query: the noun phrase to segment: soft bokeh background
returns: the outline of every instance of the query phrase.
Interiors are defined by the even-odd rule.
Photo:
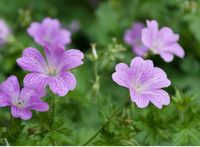
[[[66,96],[61,98],[57,98],[55,124],[51,127],[48,126],[48,119],[44,113],[34,113],[32,120],[22,122],[22,125],[17,129],[12,129],[9,110],[8,108],[4,108],[0,109],[0,142],[3,146],[7,142],[12,145],[82,145],[97,132],[101,129],[99,133],[88,145],[200,145],[200,112],[200,24],[200,1],[196,0],[75,0],[0,0],[0,18],[5,20],[9,25],[12,31],[12,35],[6,45],[0,47],[0,83],[10,75],[17,75],[22,85],[23,78],[26,73],[16,64],[16,59],[21,56],[23,49],[30,46],[35,47],[42,50],[26,32],[26,31],[32,21],[40,21],[46,17],[50,17],[59,19],[63,26],[72,32],[72,43],[66,48],[75,48],[79,49],[85,53],[84,65],[74,70],[78,83],[77,88]],[[132,51],[130,46],[126,45],[123,40],[123,34],[134,22],[139,21],[144,23],[148,19],[156,19],[159,23],[160,27],[165,26],[171,27],[176,33],[180,34],[180,42],[186,53],[184,60],[176,57],[174,61],[170,63],[166,63],[158,56],[154,56],[150,57],[154,62],[156,66],[160,67],[167,72],[169,78],[172,82],[172,86],[166,90],[171,94],[171,104],[160,110],[151,105],[145,109],[139,109],[133,104],[130,106],[122,107],[128,98],[128,90],[117,85],[111,80],[111,75],[114,71],[114,67],[117,63],[122,62],[130,63],[131,59],[135,56]],[[96,61],[92,54],[90,43],[96,43],[96,49],[99,57]],[[123,109],[118,115],[111,117],[114,109]],[[109,119],[109,123],[105,124]]]

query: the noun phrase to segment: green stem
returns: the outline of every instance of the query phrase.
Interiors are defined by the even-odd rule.
[[[98,136],[105,127],[105,126],[109,124],[109,123],[112,119],[113,117],[117,115],[117,114],[123,110],[124,106],[128,106],[126,105],[129,104],[130,104],[130,100],[128,100],[125,104],[125,105],[124,104],[121,108],[120,106],[121,109],[117,109],[111,116],[103,125],[90,139],[85,142],[82,146],[86,146],[93,140]]]
[[[50,111],[51,113],[50,112],[50,117],[51,123],[50,121],[50,126],[52,126],[54,122],[55,110],[56,105],[55,100],[56,102],[56,96],[52,96],[51,99],[51,106],[52,110]]]

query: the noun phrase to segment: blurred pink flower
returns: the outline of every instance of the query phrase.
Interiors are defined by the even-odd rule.
[[[31,23],[30,27],[27,30],[28,34],[32,37],[33,37],[34,41],[40,45],[44,46],[47,43],[52,44],[56,44],[64,46],[69,44],[71,41],[71,34],[68,30],[64,29],[61,28],[61,26],[60,22],[56,19],[49,18],[45,18],[41,23],[35,22]]]
[[[7,24],[6,24],[4,20],[0,19],[0,45],[4,45],[8,40],[8,38],[10,34],[10,29]]]
[[[118,85],[128,88],[130,92],[130,96],[132,101],[135,102],[138,107],[143,108],[148,106],[150,102],[154,104],[157,107],[161,109],[164,105],[168,105],[170,102],[170,98],[167,92],[162,89],[163,88],[168,87],[171,83],[168,79],[166,74],[162,69],[155,67],[154,66],[152,61],[150,60],[144,60],[140,57],[136,57],[131,61],[130,68],[127,64],[123,63],[120,63],[115,66],[116,72],[113,73],[112,78]]]
[[[124,37],[124,41],[128,44],[132,46],[132,49],[135,54],[139,56],[143,57],[148,50],[148,48],[143,45],[141,41],[141,30],[145,27],[143,23],[137,22],[133,24],[131,29],[129,29],[125,32]]]
[[[148,21],[147,19],[147,28],[144,28],[142,31],[142,40],[143,44],[147,47],[155,54],[159,54],[166,62],[170,62],[173,60],[174,56],[175,55],[181,58],[183,58],[185,53],[183,49],[177,42],[179,39],[179,35],[174,33],[171,28],[167,27],[164,27],[159,30],[157,21],[155,20]]]

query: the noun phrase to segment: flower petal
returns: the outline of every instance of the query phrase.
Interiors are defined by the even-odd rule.
[[[149,48],[147,48],[141,44],[136,46],[135,44],[132,49],[133,51],[137,56],[144,57],[145,53],[147,53],[148,49]]]
[[[167,92],[163,90],[153,90],[149,91],[146,91],[144,95],[149,98],[149,99],[156,107],[161,109],[163,106],[164,105],[169,105],[170,101],[170,98]]]
[[[15,98],[19,96],[20,86],[19,88],[18,78],[17,80],[16,76],[10,76],[8,79],[3,82],[0,86],[0,91],[4,93],[10,98]]]
[[[117,64],[115,68],[116,72],[112,74],[112,78],[114,82],[115,82],[121,86],[128,88],[130,87],[130,77],[129,72],[130,74],[130,68],[128,67],[129,66],[123,63],[118,63],[120,64]]]
[[[42,37],[43,37],[43,33],[41,32],[41,28],[39,23],[35,22],[33,22],[33,24],[32,22],[30,26],[27,30],[28,34],[32,37],[33,37],[35,42],[41,45],[43,44]]]
[[[59,45],[55,44],[51,45],[53,44],[46,43],[44,47],[45,52],[48,64],[51,68],[56,68],[57,70],[61,69],[62,65],[61,62],[62,64],[64,59],[63,56],[64,58],[64,53],[65,51],[63,47]]]
[[[166,45],[163,50],[164,50],[164,52],[170,53],[179,57],[182,58],[184,57],[185,53],[182,47],[177,43],[173,43],[173,44]]]
[[[82,59],[84,58],[84,54],[79,50],[75,49],[71,49],[66,51],[65,50],[64,57],[63,66],[62,70],[69,70],[78,66],[82,64],[83,64],[83,63]]]
[[[73,74],[69,72],[65,72],[61,73],[57,76],[51,78],[49,82],[50,89],[56,94],[58,94],[60,96],[65,96],[68,92],[69,90],[73,90],[75,88],[76,84],[76,80]]]
[[[57,29],[61,28],[60,27],[60,23],[57,19],[53,19],[48,17],[46,18],[42,21],[42,27],[48,29],[50,31]]]
[[[134,45],[138,43],[138,41],[141,41],[141,31],[144,27],[144,24],[139,22],[135,23],[134,23],[131,29],[129,29],[125,32],[124,39],[125,42],[130,45]]]
[[[165,62],[170,62],[174,59],[174,55],[168,52],[162,52],[160,53],[161,59],[162,57]]]
[[[170,80],[168,80],[166,73],[160,68],[155,67],[152,71],[147,74],[149,75],[146,75],[147,77],[142,84],[143,87],[145,87],[145,89],[158,89],[170,86],[171,84]]]
[[[20,109],[14,106],[11,107],[11,112],[13,116],[13,117],[18,118],[22,118],[20,119],[26,120],[30,119],[32,116],[32,112],[28,110],[24,109]]]
[[[71,43],[71,34],[68,30],[60,29],[62,30],[58,30],[57,35],[54,39],[53,43],[56,44],[56,43],[62,45],[66,45]]]
[[[23,52],[23,56],[21,58],[17,59],[17,62],[19,66],[25,70],[31,71],[34,72],[41,72],[45,73],[47,71],[47,67],[46,63],[44,59],[38,50],[34,48],[30,47],[31,48],[26,48]]]
[[[151,48],[153,43],[157,36],[158,30],[158,25],[157,21],[153,20],[149,21],[147,19],[147,28],[144,28],[142,31],[142,35],[141,39],[142,37],[142,42],[146,47]]]
[[[138,84],[140,84],[146,81],[151,75],[150,76],[152,69],[153,71],[154,66],[152,61],[150,60],[145,60],[140,57],[136,57],[133,59],[132,60],[130,65],[131,69],[131,74],[132,72],[131,76],[132,76],[131,78],[133,82],[137,85]]]
[[[162,41],[163,39],[164,45],[177,42],[179,39],[179,35],[174,33],[171,28],[167,27],[164,27],[160,29],[158,33],[158,39],[159,37]]]
[[[10,103],[10,99],[5,93],[1,92],[0,93],[0,107],[3,107],[8,106],[12,103]]]
[[[30,73],[26,75],[24,79],[24,86],[27,87],[31,87],[37,89],[42,89],[43,92],[43,88],[45,88],[48,83],[49,79],[47,75],[39,73]]]
[[[136,105],[140,108],[144,108],[148,106],[149,104],[149,100],[147,96],[146,98],[145,94],[143,97],[143,95],[141,96],[137,96],[136,98],[132,98],[131,96],[131,100],[136,103]]]
[[[32,110],[41,111],[39,112],[44,112],[49,110],[49,106],[48,103],[46,103],[41,100],[35,100],[33,98],[31,102],[33,103],[29,103],[31,104],[27,107],[25,108]]]

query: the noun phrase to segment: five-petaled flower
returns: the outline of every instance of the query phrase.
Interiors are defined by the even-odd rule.
[[[22,118],[20,119],[26,120],[30,119],[32,117],[32,113],[31,110],[34,110],[42,112],[47,111],[48,111],[49,107],[47,103],[43,102],[41,99],[42,96],[44,96],[44,92],[41,88],[39,91],[35,89],[27,87],[22,88],[20,92],[20,89],[19,84],[17,78],[14,76],[10,76],[9,78],[0,85],[0,107],[10,106],[11,108],[11,112],[13,116],[13,117],[18,118]]]
[[[24,79],[24,85],[27,86],[39,87],[43,88],[47,85],[49,85],[50,89],[56,94],[60,96],[64,96],[69,92],[67,91],[72,90],[74,89],[76,85],[76,81],[75,77],[70,71],[71,69],[76,67],[82,64],[83,63],[82,59],[85,57],[81,51],[75,49],[71,49],[66,51],[61,46],[49,45],[45,45],[44,50],[45,48],[46,60],[43,57],[37,49],[33,48],[26,48],[23,52],[23,56],[17,60],[18,65],[23,69],[32,72],[32,73],[27,74]]]
[[[30,26],[27,31],[30,36],[34,38],[34,41],[40,45],[44,46],[47,43],[52,44],[56,44],[64,46],[69,44],[71,41],[71,33],[66,29],[62,29],[60,23],[57,19],[47,18],[46,18],[40,23],[36,22],[32,22]]]
[[[135,57],[131,62],[130,67],[126,64],[125,63],[121,63],[117,64],[115,68],[117,72],[113,73],[112,77],[115,82],[121,86],[128,88],[130,92],[131,100],[136,103],[137,106],[141,108],[148,106],[149,102],[153,103],[156,107],[161,108],[164,106],[162,105],[167,105],[170,103],[170,99],[168,94],[166,91],[162,90],[162,88],[167,87],[172,83],[167,79],[167,75],[166,74],[162,69],[155,67],[154,66],[152,61],[150,60],[144,60],[140,57]]]
[[[159,54],[166,62],[170,62],[173,60],[174,56],[175,55],[181,58],[183,58],[185,53],[183,49],[177,42],[179,39],[179,35],[174,33],[171,28],[167,27],[164,27],[159,30],[157,21],[154,20],[150,21],[147,20],[147,28],[144,28],[142,31],[142,40],[143,44],[147,47],[155,54]]]
[[[10,34],[10,29],[7,24],[6,24],[4,20],[0,20],[0,45],[1,45],[5,44],[8,40],[8,38]]]
[[[139,56],[143,57],[148,50],[148,48],[143,45],[141,39],[141,32],[144,27],[145,27],[143,23],[137,22],[133,24],[131,29],[129,29],[125,32],[124,37],[124,41],[128,44],[132,46],[132,49],[135,54]]]

